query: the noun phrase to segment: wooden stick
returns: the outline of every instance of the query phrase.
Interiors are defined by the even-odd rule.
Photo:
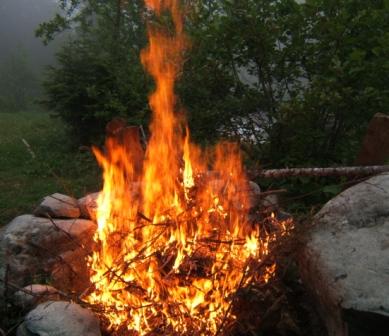
[[[32,159],[36,159],[36,156],[29,143],[23,138],[21,139],[23,143],[26,147],[27,151],[28,151],[32,158]]]
[[[344,167],[337,167],[315,168],[295,168],[275,169],[269,170],[249,171],[248,174],[250,178],[271,178],[275,179],[289,177],[300,177],[305,176],[312,177],[335,176],[364,176],[373,175],[385,172],[389,172],[389,165],[384,165],[382,166],[366,166]]]

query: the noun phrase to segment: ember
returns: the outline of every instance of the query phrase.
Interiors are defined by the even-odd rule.
[[[143,63],[156,81],[156,90],[150,97],[150,105],[153,111],[153,117],[150,128],[151,136],[144,156],[134,136],[111,136],[107,139],[105,152],[94,149],[97,159],[104,171],[104,188],[99,198],[97,215],[98,227],[95,239],[99,246],[89,261],[92,282],[94,287],[87,300],[101,309],[103,315],[109,322],[109,329],[113,334],[125,330],[131,335],[161,334],[178,335],[217,335],[223,333],[235,318],[232,308],[237,291],[254,283],[266,283],[275,275],[276,265],[269,256],[277,239],[288,233],[292,226],[291,222],[278,222],[273,216],[266,220],[272,224],[270,229],[264,225],[249,221],[249,210],[248,181],[244,173],[238,148],[235,144],[223,143],[217,146],[212,156],[206,157],[199,148],[190,142],[190,136],[182,117],[175,112],[176,104],[174,85],[182,65],[182,54],[186,44],[186,38],[183,31],[183,21],[177,0],[146,0],[147,7],[158,17],[170,11],[175,29],[174,34],[156,28],[149,23],[149,46],[141,55]]]

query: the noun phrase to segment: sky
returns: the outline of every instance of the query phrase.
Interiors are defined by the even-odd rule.
[[[0,61],[8,57],[17,50],[21,48],[26,54],[34,68],[39,69],[48,64],[53,62],[53,56],[59,43],[54,43],[46,48],[41,41],[35,37],[34,32],[40,23],[51,18],[57,10],[57,3],[53,0],[0,0]]]

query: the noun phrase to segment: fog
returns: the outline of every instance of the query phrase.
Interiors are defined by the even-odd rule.
[[[41,85],[44,71],[48,65],[55,63],[55,53],[61,43],[61,38],[45,46],[41,40],[35,37],[35,31],[41,22],[50,20],[59,9],[55,0],[0,0],[0,112],[30,110],[37,105],[33,102],[42,95]]]
[[[43,66],[53,62],[53,55],[58,44],[57,42],[45,47],[41,41],[35,37],[34,31],[40,23],[51,18],[58,9],[55,0],[0,0],[0,61],[3,60],[19,50],[22,49],[31,63],[37,72]]]

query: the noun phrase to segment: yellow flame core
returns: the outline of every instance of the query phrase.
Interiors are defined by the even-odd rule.
[[[94,153],[104,172],[104,187],[98,199],[97,221],[98,227],[95,238],[98,247],[89,260],[93,290],[86,299],[91,303],[98,305],[109,322],[109,327],[113,332],[126,328],[129,335],[161,334],[166,335],[214,335],[219,333],[222,327],[235,319],[230,309],[236,290],[254,281],[265,283],[275,274],[276,265],[264,267],[262,272],[249,272],[252,268],[260,263],[269,253],[269,244],[288,231],[291,223],[279,224],[279,233],[264,234],[262,230],[248,222],[249,197],[247,192],[248,182],[242,167],[240,155],[236,145],[225,143],[218,145],[212,158],[213,172],[208,171],[208,162],[201,150],[190,142],[189,131],[183,137],[183,118],[177,118],[174,85],[182,65],[182,55],[186,42],[178,0],[144,0],[149,9],[160,15],[166,10],[170,11],[175,28],[174,34],[149,26],[149,47],[142,52],[141,60],[156,82],[156,90],[150,97],[153,118],[150,126],[151,136],[144,158],[134,155],[133,143],[125,138],[107,138],[105,153],[95,148]],[[144,162],[140,172],[138,168],[139,161]]]

